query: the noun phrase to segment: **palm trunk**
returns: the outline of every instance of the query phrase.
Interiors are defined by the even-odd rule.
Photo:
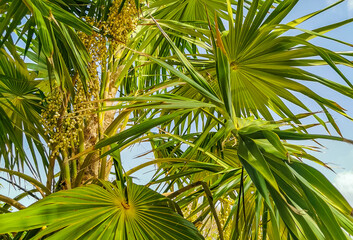
[[[100,139],[104,137],[104,132],[110,125],[113,122],[116,111],[108,111],[104,112],[100,115],[101,119],[102,117],[101,122],[97,114],[91,117],[86,126],[84,130],[84,142],[85,150],[95,145]],[[95,152],[90,160],[90,164],[84,170],[84,175],[81,181],[81,185],[90,180],[97,179],[108,180],[110,172],[112,165],[112,160],[108,158],[108,160],[100,158],[101,149]],[[106,92],[104,98],[114,98],[117,92],[117,88],[114,87],[115,79],[114,77],[110,77],[109,82],[109,88]],[[110,102],[105,102],[106,106],[110,106],[114,103]],[[117,76],[115,74],[111,76]]]

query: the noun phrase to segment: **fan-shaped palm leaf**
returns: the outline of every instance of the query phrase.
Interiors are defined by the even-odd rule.
[[[0,215],[1,222],[7,222],[0,226],[0,233],[28,230],[43,227],[43,229],[31,239],[39,239],[44,236],[48,239],[166,239],[188,239],[192,240],[203,239],[194,226],[172,210],[169,205],[171,204],[170,200],[148,188],[130,183],[126,189],[121,188],[108,182],[102,182],[103,187],[93,184],[86,187],[82,187],[71,190],[59,192],[51,195],[22,211],[9,214]]]

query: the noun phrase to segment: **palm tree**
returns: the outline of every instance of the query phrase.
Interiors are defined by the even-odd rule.
[[[299,0],[255,0],[251,1],[215,0],[152,0],[148,1],[116,0],[72,0],[68,1],[52,0],[1,0],[0,45],[0,126],[1,172],[9,174],[4,179],[21,189],[21,194],[14,198],[1,195],[0,235],[2,239],[274,239],[349,239],[353,232],[352,208],[337,189],[316,169],[308,165],[308,161],[330,168],[311,154],[306,140],[328,139],[353,143],[343,137],[331,113],[337,113],[351,119],[340,105],[306,86],[305,82],[313,82],[352,99],[353,85],[337,66],[341,65],[352,67],[348,52],[336,52],[313,44],[309,41],[317,37],[347,45],[351,44],[329,37],[325,33],[353,21],[349,19],[312,30],[301,29],[297,26],[344,1],[286,23],[282,22]],[[155,158],[127,171],[123,169],[121,152],[142,142],[148,143]],[[345,84],[339,84],[301,67],[328,65],[344,80]],[[158,168],[146,186],[136,185],[132,177],[135,172],[152,165]],[[336,130],[335,134],[311,134],[309,129],[318,125]],[[303,101],[303,95],[321,108],[322,112],[313,112]],[[28,207],[20,203],[25,196],[33,197],[35,203]],[[17,180],[29,182],[34,189],[25,189]],[[302,145],[294,144],[291,140],[305,141]],[[303,119],[312,120],[311,124],[302,124]],[[300,30],[300,34],[294,35],[291,30]],[[301,112],[292,110],[293,103]]]

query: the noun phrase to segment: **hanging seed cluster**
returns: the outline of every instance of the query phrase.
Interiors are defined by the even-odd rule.
[[[125,44],[131,32],[136,28],[137,22],[137,11],[134,0],[127,0],[119,13],[119,10],[122,0],[115,0],[109,9],[109,13],[107,19],[98,21],[91,17],[85,17],[86,22],[100,30],[98,31],[94,31],[91,35],[87,35],[81,32],[80,31],[79,36],[91,56],[91,61],[89,64],[88,69],[90,76],[90,81],[88,84],[88,93],[91,97],[90,100],[94,100],[99,99],[99,81],[98,70],[99,68],[104,69],[106,65],[108,49],[109,44],[109,51],[115,53],[120,46]]]
[[[87,35],[81,32],[79,35],[82,41],[88,50],[92,57],[92,61],[96,63],[100,62],[103,66],[105,64],[108,42],[109,46],[113,52],[121,45],[125,45],[130,33],[136,28],[137,22],[137,11],[134,0],[125,1],[124,5],[119,13],[119,11],[122,1],[123,0],[114,0],[112,5],[109,9],[109,13],[106,20],[101,20],[97,21],[91,17],[85,17],[86,22],[100,30],[98,32],[94,31],[91,35]]]
[[[85,18],[86,22],[99,29],[99,32],[94,31],[90,36],[83,33],[78,33],[80,38],[87,49],[91,57],[91,61],[88,66],[88,71],[90,76],[90,80],[87,84],[87,93],[84,92],[80,78],[75,83],[75,94],[73,101],[69,106],[64,102],[68,102],[64,93],[58,86],[54,86],[51,92],[42,103],[47,106],[42,112],[42,123],[46,130],[46,135],[50,138],[48,144],[54,155],[58,155],[61,151],[72,150],[78,147],[79,139],[79,132],[82,131],[86,123],[95,118],[94,111],[97,107],[97,103],[93,103],[92,101],[99,99],[99,95],[100,83],[98,70],[100,65],[102,69],[106,66],[108,47],[114,52],[120,46],[125,44],[131,32],[135,29],[137,22],[137,10],[135,6],[134,0],[126,0],[123,7],[119,13],[119,10],[122,0],[115,0],[109,10],[108,16],[106,20],[97,21],[93,18],[89,17]]]
[[[82,131],[85,112],[86,113],[89,108],[89,104],[87,105],[86,97],[81,82],[77,81],[75,92],[74,102],[71,107],[67,106],[65,103],[67,101],[63,92],[58,86],[54,86],[50,94],[46,98],[44,104],[46,104],[46,108],[41,113],[42,118],[41,121],[44,126],[46,131],[45,134],[50,138],[48,144],[54,155],[58,155],[61,150],[72,149],[76,148],[78,146],[79,136],[79,132]]]
[[[93,31],[91,35],[87,35],[84,33],[80,32],[78,33],[79,37],[91,56],[91,61],[95,63],[97,63],[101,61],[106,58],[107,49],[107,45],[106,38],[103,33],[104,25],[102,22],[96,22],[94,18],[89,17],[85,17],[85,21],[89,24],[99,29],[101,29],[101,32],[99,32]]]
[[[135,29],[137,22],[137,11],[134,0],[130,0],[125,2],[123,7],[119,14],[119,8],[122,2],[121,0],[116,0],[111,7],[110,10],[105,31],[106,36],[112,39],[111,43],[114,50],[119,44],[125,44],[129,36],[129,33]]]
[[[54,133],[59,131],[59,127],[57,124],[60,118],[61,114],[60,114],[63,102],[63,95],[57,87],[56,87],[50,92],[52,93],[48,96],[46,98],[42,103],[47,105],[46,109],[43,109],[41,113],[41,121],[45,128],[45,135],[51,135]],[[54,140],[50,139],[49,141],[49,145],[53,144]]]

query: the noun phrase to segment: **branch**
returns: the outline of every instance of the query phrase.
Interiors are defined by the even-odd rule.
[[[180,194],[197,186],[203,185],[202,184],[202,182],[200,181],[193,183],[174,192],[161,194],[171,199],[176,197]]]
[[[19,210],[25,209],[26,207],[17,201],[13,199],[12,199],[0,194],[0,201],[4,202],[18,209]]]

